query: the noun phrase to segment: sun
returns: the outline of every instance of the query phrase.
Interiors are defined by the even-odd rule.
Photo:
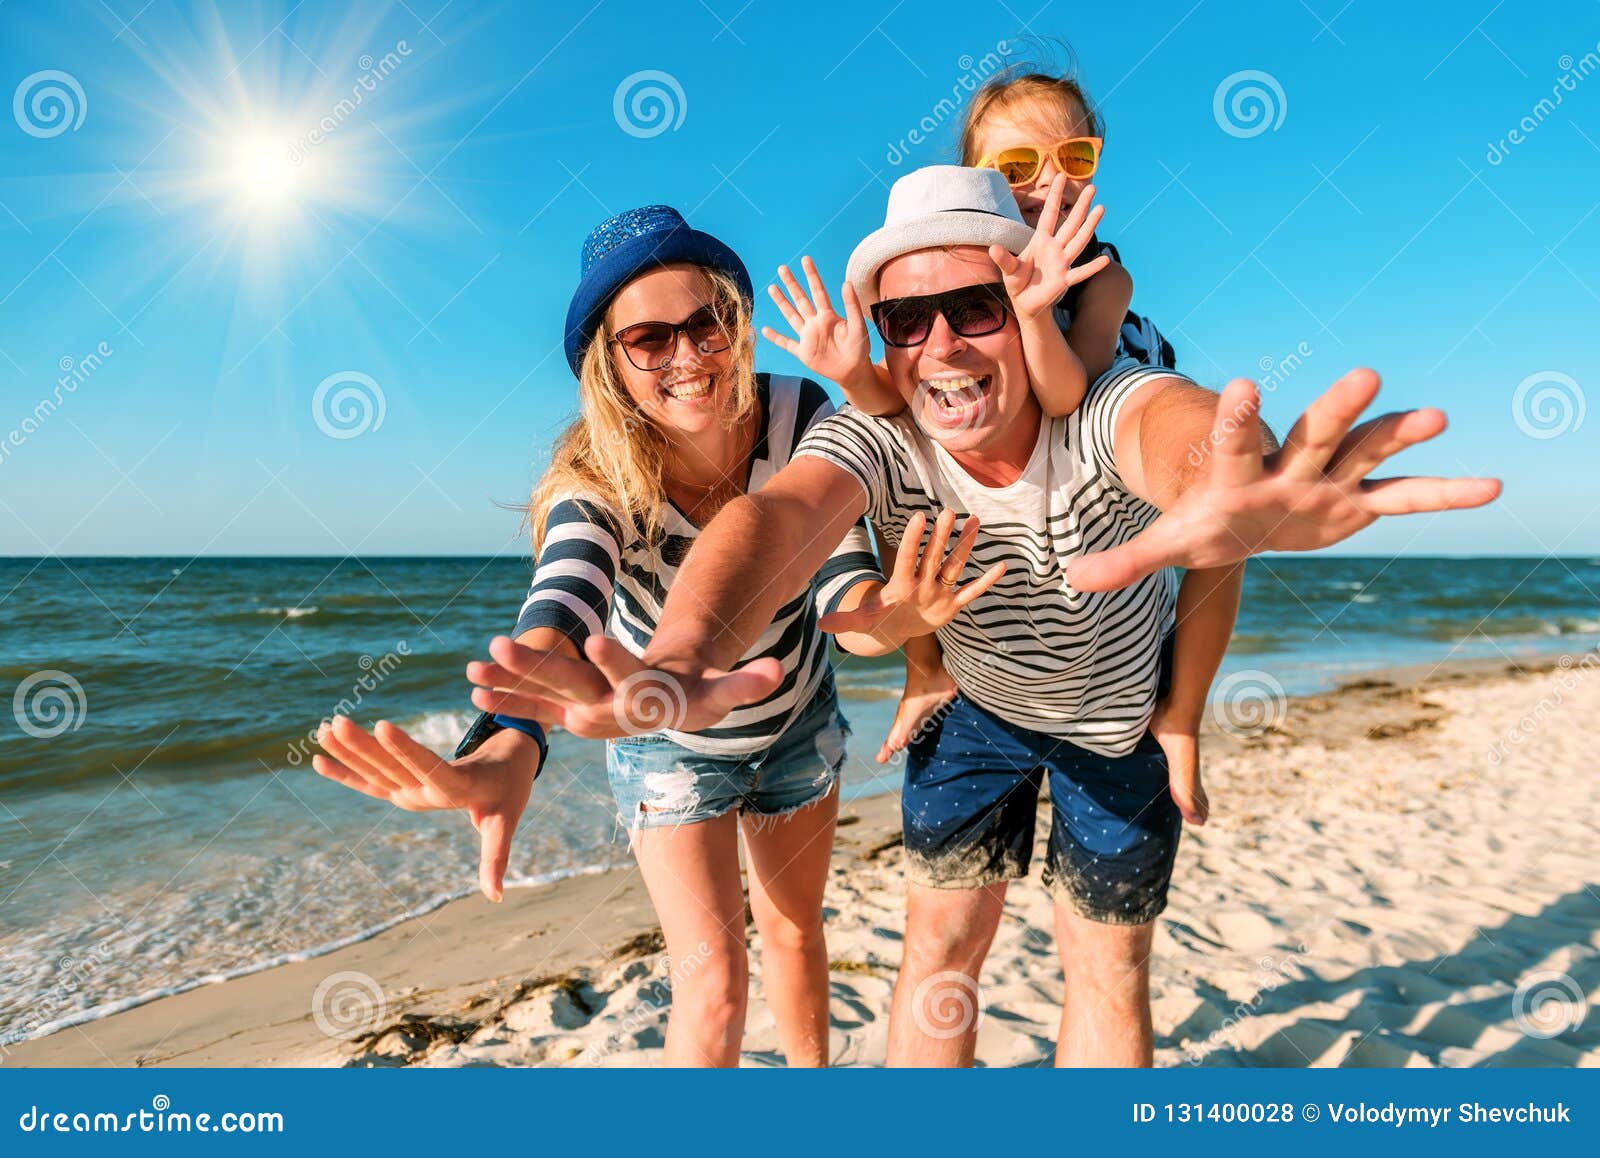
[[[245,207],[257,211],[276,211],[287,207],[306,191],[305,160],[296,156],[284,137],[263,133],[243,136],[234,148],[230,177],[236,193]]]

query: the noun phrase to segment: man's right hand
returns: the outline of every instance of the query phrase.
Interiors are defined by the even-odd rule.
[[[609,637],[593,635],[584,642],[584,660],[534,649],[498,635],[489,643],[493,663],[473,662],[466,669],[467,678],[479,686],[472,693],[473,703],[485,711],[554,720],[576,735],[596,739],[613,739],[670,729],[694,733],[714,726],[734,710],[770,696],[782,681],[782,667],[775,658],[761,658],[731,672],[687,663],[651,667]]]

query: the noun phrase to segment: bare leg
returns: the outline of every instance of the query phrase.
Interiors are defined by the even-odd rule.
[[[1149,961],[1155,923],[1121,925],[1098,922],[1080,916],[1060,901],[1056,907],[1056,936],[1065,979],[1065,999],[1056,1055],[1057,1066],[1150,1067],[1153,1061],[1153,1037],[1149,993]]]
[[[888,1066],[971,1066],[974,1056],[981,997],[976,980],[996,932],[1003,907],[1006,881],[974,889],[942,889],[914,884],[909,886],[906,937],[901,971],[895,988],[889,1029]]]
[[[635,830],[632,842],[673,963],[673,994],[663,1061],[669,1066],[738,1066],[748,998],[748,974],[744,922],[744,896],[739,874],[736,813],[696,823]]]
[[[751,909],[761,936],[765,999],[777,1022],[780,1040],[789,1066],[819,1067],[828,1063],[828,963],[822,916],[822,900],[828,874],[839,800],[837,786],[826,798],[779,818],[744,817],[743,828],[747,855]]]

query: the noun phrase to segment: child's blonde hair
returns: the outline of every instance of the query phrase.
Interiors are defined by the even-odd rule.
[[[545,520],[554,504],[575,493],[601,499],[626,524],[619,532],[635,531],[647,542],[655,542],[661,531],[668,441],[653,419],[633,401],[617,367],[609,309],[600,329],[586,349],[579,374],[580,415],[555,441],[550,466],[534,489],[526,508],[536,557],[542,549]],[[751,307],[730,275],[712,267],[694,266],[710,282],[712,306],[728,328],[733,386],[722,420],[730,428],[748,418],[757,404]]]
[[[1104,125],[1082,84],[1070,70],[1058,75],[1045,72],[1035,63],[1022,63],[1004,69],[980,88],[968,104],[959,140],[960,165],[973,166],[983,159],[977,147],[983,124],[989,116],[1018,109],[1047,110],[1051,114],[1069,109],[1082,112],[1085,122],[1085,135],[1104,137]]]

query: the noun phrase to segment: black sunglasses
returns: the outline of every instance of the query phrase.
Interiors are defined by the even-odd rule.
[[[935,315],[943,315],[953,333],[968,338],[983,336],[1003,329],[1010,315],[1009,298],[1002,282],[973,285],[930,295],[902,297],[882,300],[872,306],[872,319],[885,345],[904,348],[916,346],[927,340]]]
[[[700,308],[679,324],[656,321],[638,323],[618,331],[612,340],[621,347],[632,365],[642,371],[660,371],[669,367],[676,352],[678,334],[683,332],[701,354],[718,353],[729,348],[731,341],[723,321],[713,306],[708,304]]]

